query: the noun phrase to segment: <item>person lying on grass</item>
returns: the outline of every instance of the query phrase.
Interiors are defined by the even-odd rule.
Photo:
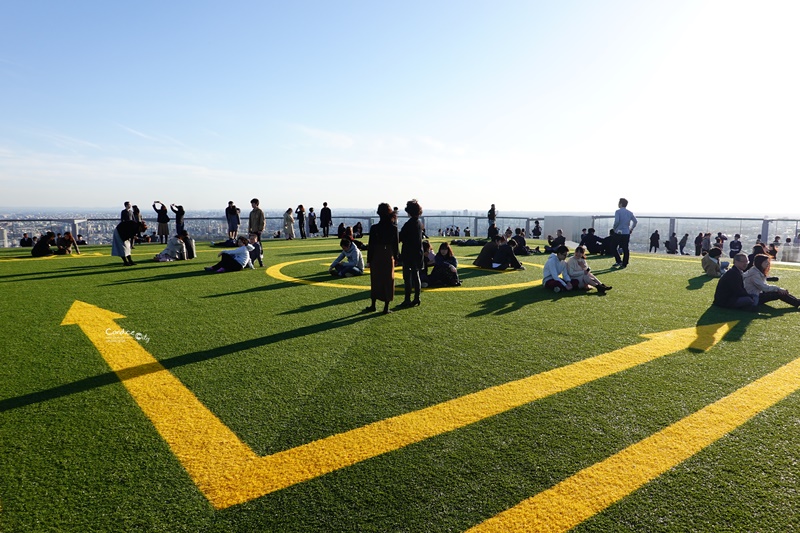
[[[578,282],[578,288],[584,289],[588,290],[589,287],[595,287],[599,294],[605,294],[606,291],[613,288],[604,284],[592,274],[585,260],[585,248],[579,245],[575,250],[574,254],[567,262],[567,273],[572,280]]]
[[[253,269],[254,267],[250,257],[250,252],[253,248],[246,237],[240,236],[237,240],[238,247],[232,250],[225,250],[219,253],[220,261],[216,264],[205,268],[206,271],[214,272],[218,273],[233,272],[239,271],[246,267]]]
[[[340,244],[342,251],[329,267],[329,271],[331,275],[342,277],[349,277],[362,275],[364,271],[364,263],[362,254],[356,245],[347,238],[342,238]]]
[[[579,285],[578,281],[571,278],[567,270],[567,266],[565,260],[569,252],[568,246],[563,245],[559,245],[546,261],[543,271],[544,275],[542,283],[544,288],[552,290],[557,293],[563,291],[570,291]]]

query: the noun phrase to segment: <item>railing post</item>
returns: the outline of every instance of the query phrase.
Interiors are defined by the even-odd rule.
[[[765,217],[762,223],[761,235],[761,239],[762,243],[767,243],[771,242],[769,235],[769,226],[770,220]]]

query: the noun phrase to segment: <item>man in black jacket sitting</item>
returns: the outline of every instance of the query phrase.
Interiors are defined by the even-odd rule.
[[[742,273],[747,268],[748,262],[747,254],[739,253],[734,257],[733,266],[719,280],[715,291],[714,300],[714,304],[721,307],[751,311],[756,311],[758,301],[748,294],[744,287]]]

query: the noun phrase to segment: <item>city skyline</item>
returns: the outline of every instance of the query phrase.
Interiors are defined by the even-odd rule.
[[[607,2],[409,2],[400,4],[232,2],[224,5],[207,2],[139,3],[60,2],[50,1],[6,5],[0,27],[0,207],[4,210],[73,208],[114,210],[128,199],[146,210],[154,199],[183,204],[190,212],[220,209],[231,199],[245,211],[255,196],[265,209],[279,211],[302,204],[319,208],[323,201],[347,209],[369,209],[383,200],[402,207],[412,197],[434,210],[483,212],[494,202],[502,212],[613,214],[619,197],[627,197],[634,213],[795,217],[794,183],[800,169],[793,150],[798,140],[800,74],[790,67],[799,44],[800,5],[792,2]]]

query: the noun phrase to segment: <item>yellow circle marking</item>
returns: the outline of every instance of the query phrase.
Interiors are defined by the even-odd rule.
[[[281,263],[270,267],[266,269],[265,273],[270,276],[280,281],[310,285],[321,286],[342,289],[368,290],[369,286],[305,280],[287,275],[282,272],[283,268],[291,265],[319,260],[319,258],[309,258]],[[525,288],[541,285],[542,280],[538,279],[530,281],[493,286],[469,287],[460,286],[452,287],[427,288],[422,290],[427,292],[458,291],[499,290]],[[524,262],[522,264],[539,268],[543,268],[543,265]],[[465,265],[458,268],[474,268],[480,270],[486,270],[470,265]],[[505,271],[508,275],[517,271]]]

